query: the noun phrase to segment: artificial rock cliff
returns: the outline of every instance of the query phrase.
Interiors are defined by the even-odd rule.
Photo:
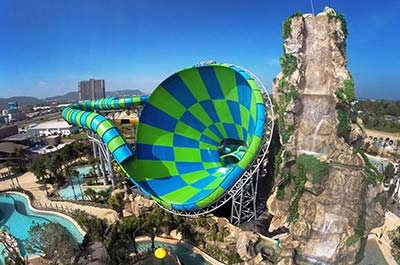
[[[284,54],[281,59],[282,71],[274,80],[273,89],[273,96],[278,116],[280,139],[282,146],[275,163],[275,184],[274,193],[267,202],[268,209],[274,216],[269,230],[273,231],[281,227],[289,227],[289,236],[282,241],[282,252],[279,264],[315,263],[320,264],[354,264],[362,251],[363,240],[372,228],[377,226],[383,222],[383,211],[375,198],[380,191],[380,178],[377,172],[369,166],[362,153],[354,147],[363,136],[362,124],[352,110],[352,101],[354,101],[354,85],[351,75],[347,69],[346,44],[347,29],[343,17],[330,8],[325,8],[324,12],[315,16],[310,14],[303,15],[298,13],[286,20],[283,27],[284,47]]]

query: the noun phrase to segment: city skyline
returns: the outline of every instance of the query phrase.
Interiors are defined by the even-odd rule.
[[[149,93],[167,76],[183,68],[191,66],[203,60],[214,59],[218,62],[236,63],[249,69],[261,79],[270,91],[273,78],[280,72],[279,58],[282,54],[281,24],[286,17],[299,10],[304,13],[311,13],[309,1],[292,2],[288,0],[268,4],[258,0],[251,4],[241,2],[219,1],[192,2],[178,1],[167,2],[159,0],[149,3],[141,1],[65,1],[61,2],[43,1],[38,5],[36,1],[5,1],[0,2],[0,11],[3,21],[0,26],[0,57],[0,87],[1,97],[19,96],[26,95],[41,98],[58,95],[77,90],[77,81],[91,78],[107,80],[107,90],[136,89]],[[319,14],[327,4],[345,15],[350,33],[347,43],[349,66],[356,81],[357,97],[395,99],[400,97],[400,83],[395,75],[400,66],[400,52],[397,47],[400,4],[393,0],[381,4],[370,0],[361,5],[336,1],[314,1],[315,12]]]

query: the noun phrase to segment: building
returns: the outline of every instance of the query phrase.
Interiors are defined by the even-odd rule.
[[[12,126],[8,126],[0,128],[0,139],[4,139],[5,138],[13,135],[18,134],[18,126],[16,125],[10,125]]]
[[[0,158],[7,158],[14,155],[18,149],[22,149],[25,152],[28,148],[28,147],[24,145],[18,144],[11,142],[0,142]]]
[[[10,112],[14,112],[18,111],[18,102],[8,102],[8,109]]]
[[[78,86],[79,88],[79,100],[89,100],[96,99],[105,98],[105,81],[103,80],[99,80],[91,79],[87,81],[80,81]]]
[[[30,127],[27,129],[27,133],[34,136],[42,136],[61,135],[66,136],[77,133],[80,129],[76,126],[74,126],[69,124],[65,121],[60,121],[52,120],[54,121],[50,121],[39,124],[35,126]]]

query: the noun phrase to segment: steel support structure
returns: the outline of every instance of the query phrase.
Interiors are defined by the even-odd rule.
[[[102,174],[105,183],[106,185],[110,179],[112,186],[115,186],[116,182],[115,178],[115,174],[113,166],[113,163],[114,159],[112,155],[109,151],[107,147],[101,139],[99,139],[97,135],[93,132],[89,130],[86,130],[87,137],[88,137],[90,142],[92,142],[94,153],[96,156],[96,152],[99,158],[100,164],[98,165]]]

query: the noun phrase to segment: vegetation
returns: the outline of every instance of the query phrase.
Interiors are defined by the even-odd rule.
[[[390,243],[391,249],[391,254],[398,264],[400,263],[400,232],[399,228],[396,229],[388,232],[388,235],[391,241]]]
[[[355,99],[355,88],[354,81],[352,77],[348,78],[343,81],[344,87],[344,92],[348,101],[351,102],[353,102]]]
[[[361,155],[365,163],[365,170],[367,173],[366,180],[368,184],[372,184],[375,185],[383,180],[383,175],[379,173],[379,172],[377,169],[371,162],[366,155],[362,150],[358,148],[354,148],[353,150]]]
[[[290,171],[288,172],[287,172],[282,176],[284,176],[284,180],[282,184],[278,186],[277,191],[276,198],[279,200],[283,200],[284,198],[285,188],[292,178],[292,175]]]
[[[111,195],[111,190],[104,190],[96,191],[90,188],[87,188],[83,193],[85,197],[89,198],[89,200],[94,202],[97,203],[104,204],[108,203],[108,201]],[[110,206],[112,207],[111,204]]]
[[[303,193],[305,183],[307,182],[306,171],[303,164],[298,164],[296,170],[296,174],[293,175],[294,190],[292,194],[292,200],[289,209],[289,213],[287,219],[287,223],[292,223],[296,221],[299,215],[298,211],[298,207],[300,199]]]
[[[91,153],[90,145],[79,141],[75,141],[74,143],[67,145],[63,148],[55,152],[47,154],[39,155],[34,157],[29,168],[35,175],[38,181],[40,181],[53,184],[54,183],[61,186],[65,183],[66,179],[66,175],[65,166],[72,161],[86,154]]]
[[[389,182],[393,179],[396,174],[395,172],[395,168],[392,163],[388,163],[384,170],[383,175],[385,182]]]
[[[26,241],[27,246],[30,253],[34,253],[38,252],[44,253],[46,259],[50,259],[56,264],[71,264],[73,259],[79,254],[79,248],[78,244],[68,230],[67,231],[64,227],[57,223],[47,223],[45,224],[38,224],[31,227],[29,231],[29,237]]]
[[[302,13],[298,11],[299,12],[296,12],[292,15],[286,19],[284,21],[282,27],[282,31],[283,29],[282,35],[283,39],[287,39],[290,36],[291,32],[291,22],[292,18],[302,16]]]
[[[280,169],[279,170],[280,165],[282,162],[282,154],[284,151],[284,146],[282,145],[279,150],[278,152],[275,156],[274,171],[274,175],[275,179],[278,177]]]
[[[329,22],[330,21],[335,18],[339,20],[340,20],[341,24],[342,30],[345,36],[345,38],[347,38],[349,34],[347,26],[347,23],[345,19],[343,14],[341,13],[339,13],[331,12],[327,14]]]
[[[378,100],[359,100],[354,106],[354,108],[359,114],[364,123],[364,126],[368,129],[372,129],[391,133],[395,133],[400,131],[400,123],[394,120],[387,120],[384,115],[390,115],[396,117],[400,117],[400,101]]]
[[[0,254],[3,258],[4,256],[5,264],[6,265],[25,265],[25,262],[23,258],[19,253],[19,251],[17,247],[16,247],[8,241],[6,237],[1,234],[2,233],[9,233],[9,231],[8,227],[3,227],[0,231],[0,244],[4,247]]]
[[[84,212],[78,210],[73,213],[73,216],[77,221],[87,232],[88,237],[93,240],[103,242],[112,260],[107,264],[131,264],[129,257],[129,253],[137,251],[135,238],[139,236],[149,236],[152,241],[152,247],[155,248],[154,240],[157,235],[166,234],[175,229],[182,234],[184,240],[206,251],[214,257],[227,264],[236,264],[241,261],[237,253],[225,250],[214,251],[218,242],[224,241],[225,237],[228,233],[224,227],[204,217],[194,219],[177,216],[165,211],[158,207],[155,207],[143,216],[139,217],[133,216],[123,218],[115,224],[109,225],[100,219],[90,216]],[[201,227],[206,232],[199,232],[198,227]]]
[[[364,208],[360,213],[358,219],[357,226],[355,229],[354,234],[347,238],[346,243],[347,246],[351,246],[352,245],[364,237],[366,228],[365,225],[366,211]]]
[[[278,191],[277,198],[281,200],[283,199],[285,186],[289,181],[293,181],[295,189],[292,195],[292,199],[291,204],[289,208],[289,214],[287,218],[287,222],[291,223],[296,221],[298,217],[298,204],[303,193],[305,183],[307,182],[307,173],[310,173],[312,176],[312,183],[319,183],[323,181],[325,177],[329,174],[329,164],[324,162],[319,161],[316,157],[309,155],[302,154],[296,158],[296,174],[292,174],[289,172],[285,173],[284,177],[285,179],[284,185],[278,187]]]
[[[329,174],[329,164],[324,162],[322,162],[319,160],[314,156],[302,154],[298,158],[297,156],[296,163],[298,167],[299,165],[303,166],[306,172],[310,172],[312,175],[312,182],[315,183],[320,183],[324,178],[326,176]]]
[[[294,55],[286,53],[284,53],[284,55],[280,58],[280,62],[283,74],[286,76],[291,76],[293,73],[297,68],[297,59]]]
[[[337,135],[344,138],[346,141],[347,142],[349,141],[350,125],[350,119],[349,115],[346,110],[342,109],[343,108],[338,108],[337,111],[338,120],[339,122],[336,129],[337,129]]]

